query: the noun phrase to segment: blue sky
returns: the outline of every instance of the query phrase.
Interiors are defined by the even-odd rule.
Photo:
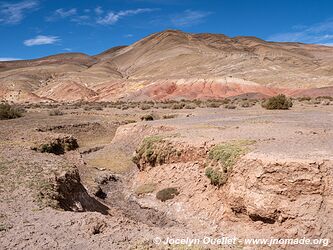
[[[30,59],[58,53],[71,52],[83,52],[91,55],[99,53],[114,46],[130,44],[152,33],[168,29],[179,29],[187,32],[200,33],[198,32],[221,33],[230,36],[244,35],[255,36],[266,40],[279,41],[294,41],[329,45],[333,45],[333,0],[204,0],[71,0],[10,0],[0,1],[0,60],[11,59]]]

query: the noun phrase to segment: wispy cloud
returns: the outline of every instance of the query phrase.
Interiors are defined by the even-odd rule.
[[[190,26],[203,22],[205,18],[211,14],[213,14],[211,12],[201,11],[189,10],[185,10],[184,12],[177,14],[171,17],[171,21],[174,26],[179,27],[183,27]]]
[[[96,24],[107,25],[112,25],[116,23],[122,18],[123,18],[127,16],[131,16],[135,15],[150,12],[155,11],[158,9],[144,8],[138,8],[140,9],[128,10],[127,10],[116,12],[111,11],[107,13],[104,17],[99,17],[96,22],[98,23]]]
[[[0,23],[9,24],[17,24],[21,22],[24,19],[26,12],[31,11],[37,9],[39,2],[35,0],[26,0],[28,1],[24,1],[15,3],[1,3],[0,6]]]
[[[77,14],[77,9],[75,8],[69,9],[65,9],[62,8],[55,10],[50,16],[46,17],[46,21],[52,22],[50,21],[56,21],[60,19],[63,19],[76,16]]]
[[[55,36],[51,36],[39,35],[34,38],[30,39],[24,41],[24,45],[29,46],[44,45],[53,44],[59,41],[60,41],[59,37]]]
[[[22,60],[19,58],[5,57],[0,57],[0,61],[9,61]]]
[[[77,14],[77,9],[75,8],[70,9],[66,10],[61,8],[62,9],[57,9],[55,12],[56,15],[62,18],[64,18],[72,16]]]
[[[95,8],[94,11],[97,15],[102,15],[104,13],[104,9],[103,11],[102,7],[99,6]]]
[[[323,22],[314,24],[309,26],[299,25],[292,27],[296,31],[274,34],[267,38],[272,41],[293,42],[315,43],[322,44],[329,44],[333,43],[333,19]]]

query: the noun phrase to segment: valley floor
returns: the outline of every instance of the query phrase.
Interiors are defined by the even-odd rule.
[[[142,110],[137,108],[124,110],[112,108],[94,109],[63,109],[64,115],[50,117],[48,108],[30,108],[24,116],[17,119],[0,121],[0,249],[214,249],[222,246],[217,244],[198,244],[193,246],[172,244],[166,245],[157,241],[169,239],[203,239],[207,237],[215,240],[224,236],[238,238],[236,243],[224,247],[231,249],[330,249],[333,244],[291,245],[247,245],[243,240],[248,238],[279,239],[318,239],[333,240],[333,105],[310,105],[298,103],[291,109],[280,111],[266,110],[257,105],[247,108],[237,108],[156,109]],[[223,172],[223,181],[214,186],[213,179],[208,178],[207,168],[214,170],[222,167],[222,162],[230,167]],[[171,198],[161,202],[160,191],[172,188],[178,191]],[[140,117],[150,114],[156,119],[152,121],[141,121]],[[77,139],[78,148],[74,145]]]

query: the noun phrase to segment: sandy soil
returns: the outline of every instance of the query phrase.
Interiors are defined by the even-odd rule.
[[[136,109],[121,110],[109,108],[87,111],[82,109],[66,110],[64,116],[49,116],[46,109],[29,109],[24,117],[12,120],[0,121],[0,223],[1,249],[187,249],[186,246],[155,244],[154,238],[202,238],[206,236],[216,238],[226,234],[242,239],[250,237],[261,238],[323,238],[333,240],[333,222],[333,163],[333,105],[314,107],[298,103],[289,111],[268,111],[258,106],[230,110],[223,108],[198,108],[191,110],[181,110],[157,109],[153,111],[161,116],[165,114],[179,114],[176,118],[151,121],[140,121],[140,116],[153,112]],[[220,187],[213,186],[205,175],[206,161],[212,147],[221,143],[241,141],[251,142],[246,152],[234,165],[226,183]],[[153,135],[159,135],[163,138],[159,146],[161,150],[174,150],[159,164],[154,165],[146,161],[141,161],[143,167],[139,169],[132,161],[133,154],[144,138]],[[80,148],[59,155],[31,150],[35,146],[70,134],[77,139]],[[314,245],[300,246],[281,245],[273,246],[249,246],[239,243],[228,247],[232,249],[328,249],[333,246]],[[172,199],[162,202],[155,197],[159,190],[172,187],[177,188],[180,193]],[[152,190],[137,193],[144,184]],[[215,245],[203,245],[204,249],[219,247]],[[192,249],[201,249],[198,245]],[[138,121],[132,124],[129,120]]]

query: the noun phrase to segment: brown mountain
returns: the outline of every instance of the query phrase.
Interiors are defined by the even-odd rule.
[[[221,34],[192,34],[179,31],[169,30],[153,34],[129,46],[121,46],[113,48],[94,56],[90,56],[80,53],[69,53],[56,55],[33,60],[5,62],[0,62],[0,99],[20,102],[25,101],[42,101],[46,100],[67,101],[81,100],[102,101],[121,99],[131,99],[136,100],[151,99],[214,98],[244,95],[259,96],[269,96],[281,93],[293,96],[302,96],[333,95],[333,47],[298,43],[285,43],[269,42],[253,37],[237,37],[231,38]]]

